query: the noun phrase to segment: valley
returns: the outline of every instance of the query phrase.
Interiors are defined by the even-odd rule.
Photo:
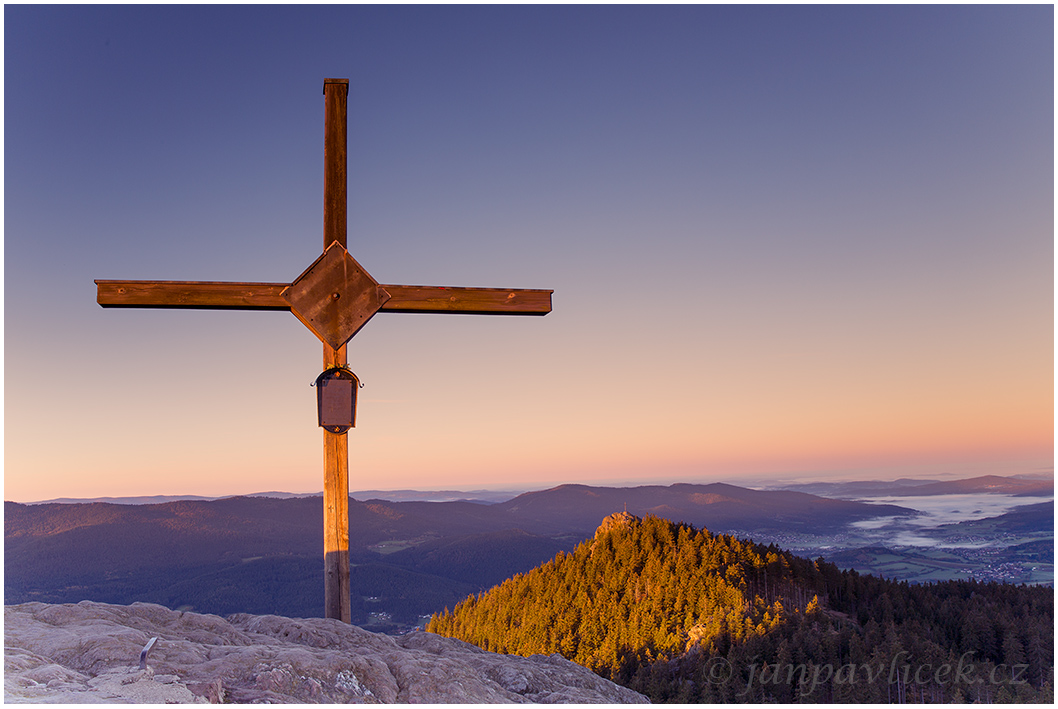
[[[1029,500],[1014,497],[1014,504],[1004,500],[970,500],[971,495],[952,495],[947,506],[965,506],[971,515],[980,509],[1004,512],[995,516],[942,524],[941,520],[952,518],[944,511],[912,517],[882,517],[853,524],[834,534],[810,534],[788,531],[732,529],[727,532],[815,558],[820,556],[842,567],[891,579],[922,583],[954,579],[971,579],[1009,583],[1054,584],[1053,501],[1026,504]]]

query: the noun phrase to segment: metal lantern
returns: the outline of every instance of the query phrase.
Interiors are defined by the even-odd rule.
[[[326,370],[315,380],[317,395],[319,425],[332,433],[343,434],[355,425],[357,389],[361,386],[359,380],[353,372],[345,367],[334,367]]]

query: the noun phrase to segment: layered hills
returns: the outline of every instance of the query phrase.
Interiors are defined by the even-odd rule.
[[[519,574],[487,592],[470,597],[431,619],[429,631],[469,641],[489,650],[525,655],[556,652],[659,701],[700,702],[763,702],[1050,701],[1053,697],[1053,588],[954,581],[922,585],[893,582],[842,570],[820,559],[812,561],[763,545],[662,519],[621,513],[608,517],[590,539],[525,574]]]
[[[90,600],[123,604],[144,601],[208,613],[272,613],[295,617],[322,616],[322,498],[235,497],[211,501],[189,500],[147,505],[5,503],[5,597],[8,604],[29,601],[56,603]],[[898,507],[832,501],[806,494],[748,490],[727,484],[610,488],[566,485],[499,503],[350,500],[350,555],[354,565],[352,603],[354,621],[383,629],[418,624],[422,617],[548,560],[559,550],[572,550],[608,514],[626,509],[635,514],[663,514],[722,531],[737,523],[740,529],[822,526],[908,512]]]

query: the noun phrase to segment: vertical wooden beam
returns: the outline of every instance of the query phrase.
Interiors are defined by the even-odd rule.
[[[325,147],[324,216],[324,250],[336,239],[343,247],[347,248],[347,109],[348,79],[325,79],[324,87],[325,101]]]
[[[349,550],[348,485],[348,434],[335,434],[324,430],[324,494],[325,617],[351,622]],[[324,192],[324,249],[336,240],[346,248],[347,200],[346,148],[348,79],[325,79],[325,169]],[[345,346],[335,349],[323,344],[323,369],[347,364]]]
[[[324,531],[325,563],[325,617],[338,619],[347,623],[351,622],[349,544],[349,515],[348,444],[348,434],[336,434],[324,429]],[[344,346],[335,351],[325,344],[324,368],[346,363],[346,350]]]

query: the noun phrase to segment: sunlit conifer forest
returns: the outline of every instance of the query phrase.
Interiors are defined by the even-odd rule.
[[[958,581],[916,585],[845,571],[821,559],[808,561],[776,548],[649,516],[643,520],[625,513],[609,516],[590,540],[525,574],[520,574],[433,617],[427,630],[467,641],[491,651],[524,655],[558,653],[658,702],[803,702],[818,703],[1053,702],[1053,588]]]

